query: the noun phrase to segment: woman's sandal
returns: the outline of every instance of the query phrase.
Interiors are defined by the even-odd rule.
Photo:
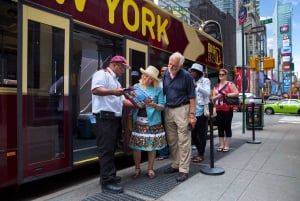
[[[155,176],[156,176],[154,171],[151,169],[149,169],[148,172],[148,177],[151,179],[155,178]]]
[[[204,160],[204,157],[198,156],[196,156],[192,158],[192,162],[197,163],[198,163]]]
[[[161,161],[159,160],[164,160],[166,158],[162,157],[159,157],[155,160]]]
[[[132,176],[133,179],[135,179],[139,177],[141,173],[141,172],[140,168],[135,168],[135,171],[133,175]]]
[[[223,151],[224,152],[229,152],[230,148],[229,147],[223,148],[222,152]]]
[[[224,147],[218,147],[217,150],[217,152],[222,152],[224,149]]]

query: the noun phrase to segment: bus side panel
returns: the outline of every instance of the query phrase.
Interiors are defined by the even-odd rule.
[[[54,138],[51,134],[53,129],[50,123],[53,116],[50,110],[41,112],[29,107],[30,110],[23,108],[24,113],[23,116],[23,138],[22,142],[23,152],[23,170],[24,182],[35,180],[39,178],[43,178],[49,175],[54,175],[58,172],[69,171],[71,164],[69,164],[70,159],[70,154],[69,152],[70,148],[68,143],[69,141],[69,137],[70,136],[66,135],[66,140],[64,141],[64,145],[68,151],[65,152],[63,159],[58,158],[58,159],[53,158],[55,146]],[[29,99],[29,95],[24,95],[22,99],[23,101],[23,105],[28,105]],[[68,123],[68,111],[64,111],[64,121]],[[64,132],[68,133],[69,131],[67,127],[64,127]],[[39,105],[44,105],[38,101],[34,104]],[[69,101],[68,97],[64,97],[64,101]],[[36,120],[31,116],[25,114],[35,115]],[[33,123],[33,126],[27,123],[29,122]],[[41,118],[44,121],[40,121]]]
[[[17,183],[17,128],[16,113],[17,115],[16,108],[17,110],[16,95],[0,95],[0,105],[1,109],[0,118],[0,188],[3,187],[15,184]]]

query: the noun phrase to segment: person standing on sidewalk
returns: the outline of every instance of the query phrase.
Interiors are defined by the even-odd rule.
[[[116,177],[115,156],[114,157],[117,142],[117,138],[122,128],[121,121],[123,105],[129,106],[133,106],[133,104],[123,96],[124,90],[118,80],[118,77],[122,75],[125,71],[125,69],[130,68],[125,58],[121,56],[113,56],[107,69],[102,69],[94,73],[92,80],[92,84],[91,88],[92,94],[92,111],[96,119],[95,131],[98,150],[99,154],[100,178],[100,183],[102,187],[102,190],[112,193],[123,193],[123,186],[117,184],[121,182],[121,177],[117,176]]]
[[[219,143],[219,147],[217,149],[218,152],[228,152],[230,149],[230,145],[232,134],[232,129],[231,129],[233,114],[233,108],[231,105],[227,105],[224,100],[226,96],[231,97],[237,97],[239,93],[234,83],[227,80],[228,71],[225,69],[220,69],[219,72],[219,78],[220,82],[215,86],[214,91],[213,98],[211,98],[215,101],[215,105],[217,114],[216,121],[218,128]]]
[[[166,147],[166,140],[164,128],[162,122],[161,116],[161,112],[165,106],[165,99],[163,94],[162,89],[159,85],[159,71],[156,67],[152,66],[148,66],[145,71],[142,67],[140,70],[142,74],[140,81],[134,85],[134,88],[139,88],[142,90],[152,98],[152,102],[147,102],[143,108],[135,108],[133,112],[133,130],[130,139],[129,143],[129,147],[133,149],[133,155],[135,166],[135,170],[133,175],[133,179],[139,177],[141,172],[140,166],[141,158],[141,151],[145,151],[148,152],[148,172],[147,174],[150,179],[152,179],[156,176],[153,168],[156,155],[156,151]]]
[[[194,63],[190,69],[192,77],[193,77],[195,82],[196,102],[196,114],[197,122],[194,129],[192,129],[192,140],[195,145],[196,145],[198,154],[190,159],[193,160],[191,161],[196,163],[200,162],[204,160],[204,156],[206,145],[207,138],[208,124],[208,117],[204,116],[204,105],[209,104],[210,88],[211,83],[209,79],[204,77],[203,68],[203,66],[199,64],[195,63]]]
[[[169,57],[168,70],[165,74],[163,82],[163,90],[166,97],[166,102],[167,106],[165,110],[165,126],[170,153],[171,166],[164,171],[166,173],[172,173],[179,172],[176,180],[179,182],[185,181],[188,177],[190,165],[191,151],[191,136],[189,132],[189,124],[193,127],[195,126],[197,120],[195,114],[195,89],[193,79],[188,71],[182,69],[184,61],[184,56],[178,52],[175,52]]]

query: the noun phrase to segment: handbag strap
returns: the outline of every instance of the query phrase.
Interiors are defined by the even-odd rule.
[[[225,82],[227,83],[218,91],[221,92],[225,89],[229,82]]]

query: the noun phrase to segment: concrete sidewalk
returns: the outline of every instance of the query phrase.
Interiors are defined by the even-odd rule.
[[[246,143],[239,147],[238,150],[232,152],[215,163],[215,167],[222,167],[225,171],[224,175],[215,176],[207,175],[200,173],[195,175],[176,187],[171,191],[157,200],[164,201],[184,201],[182,200],[212,201],[216,200],[225,201],[300,201],[300,148],[300,124],[277,124],[265,127],[264,130],[256,131],[256,140],[261,142],[261,144],[254,144]],[[252,140],[252,131],[246,131],[245,140]]]
[[[256,130],[256,140],[261,142],[261,144],[251,144],[246,141],[252,141],[252,131],[246,130],[246,134],[241,134],[241,130],[236,128],[233,132],[232,149],[229,153],[221,153],[214,151],[215,160],[214,167],[219,167],[225,170],[225,173],[221,175],[207,175],[200,172],[200,169],[205,166],[210,167],[209,149],[210,141],[207,141],[206,158],[201,164],[197,164],[195,172],[195,163],[191,165],[194,169],[191,173],[189,179],[182,183],[175,183],[176,173],[170,177],[163,173],[163,169],[171,163],[168,159],[155,162],[155,168],[157,175],[156,179],[150,180],[145,176],[138,180],[132,180],[133,167],[128,168],[118,172],[118,175],[122,176],[122,182],[125,188],[124,194],[119,195],[103,194],[99,185],[99,177],[89,181],[53,194],[39,198],[38,200],[58,201],[67,200],[127,200],[139,200],[180,201],[196,200],[199,201],[284,201],[300,201],[300,142],[300,118],[297,115],[295,123],[281,123],[265,126],[263,130]],[[158,194],[160,190],[175,181],[173,187],[162,193]],[[147,169],[147,163],[143,163],[141,167],[144,175]],[[217,145],[218,139],[214,138],[214,150]],[[140,193],[141,188],[146,189],[146,194]],[[157,196],[150,195],[149,192],[154,192]],[[154,190],[148,187],[155,186]]]

